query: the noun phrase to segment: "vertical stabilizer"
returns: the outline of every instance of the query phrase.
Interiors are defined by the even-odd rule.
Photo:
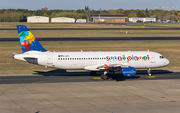
[[[43,47],[34,36],[25,25],[17,25],[17,29],[20,41],[21,47],[22,47],[22,51],[23,53],[29,51],[33,51],[33,50],[35,51],[46,52],[47,50],[43,48]]]

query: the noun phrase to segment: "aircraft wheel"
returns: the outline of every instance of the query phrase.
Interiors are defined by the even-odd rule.
[[[147,69],[148,75],[148,76],[152,76],[151,71],[151,69],[149,68]]]
[[[108,76],[103,74],[101,75],[101,79],[106,80],[108,79]]]
[[[96,76],[96,72],[95,71],[91,71],[90,74],[92,76]]]

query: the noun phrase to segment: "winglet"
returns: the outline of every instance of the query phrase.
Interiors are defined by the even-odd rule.
[[[106,69],[107,69],[111,66],[109,66],[105,64],[104,64]]]

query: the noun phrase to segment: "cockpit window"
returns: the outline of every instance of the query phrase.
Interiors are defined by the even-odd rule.
[[[160,55],[160,59],[163,59],[165,57],[161,56]]]

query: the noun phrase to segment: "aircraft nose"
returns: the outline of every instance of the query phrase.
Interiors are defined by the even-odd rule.
[[[171,62],[167,59],[165,59],[165,63],[164,61],[165,65],[167,65]]]

